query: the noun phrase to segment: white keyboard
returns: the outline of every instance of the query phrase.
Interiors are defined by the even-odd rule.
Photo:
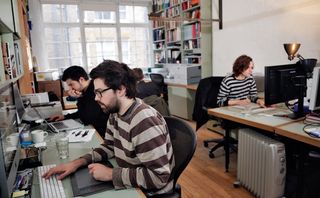
[[[62,182],[55,177],[57,176],[52,176],[48,179],[41,178],[43,177],[41,176],[51,168],[57,166],[55,165],[47,165],[45,166],[41,166],[37,167],[39,179],[41,196],[43,198],[66,198],[66,197],[62,184]]]

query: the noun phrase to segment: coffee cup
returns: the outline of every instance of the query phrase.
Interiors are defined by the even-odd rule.
[[[6,137],[6,141],[12,145],[13,146],[17,146],[19,139],[19,133],[14,133],[10,134],[10,135]]]
[[[32,141],[35,143],[39,143],[44,142],[44,138],[48,136],[48,132],[41,130],[35,130],[31,132]]]

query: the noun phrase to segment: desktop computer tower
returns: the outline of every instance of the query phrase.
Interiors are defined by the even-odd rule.
[[[284,144],[263,135],[251,129],[240,129],[238,139],[238,151],[237,174],[237,178],[240,183],[257,197],[264,198],[277,198],[283,196],[285,187],[286,171],[286,163],[285,148]]]

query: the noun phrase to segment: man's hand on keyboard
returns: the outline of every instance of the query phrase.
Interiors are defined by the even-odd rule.
[[[58,174],[57,179],[60,180],[61,180],[67,176],[74,172],[80,167],[84,165],[86,163],[85,160],[80,158],[80,159],[75,160],[71,162],[65,164],[61,164],[53,168],[52,168],[47,172],[43,175],[42,176],[43,178],[48,179],[52,176],[56,174]]]
[[[101,164],[97,163],[93,163],[88,166],[89,172],[94,178],[94,179],[102,181],[111,181],[112,179],[112,173],[113,169]]]

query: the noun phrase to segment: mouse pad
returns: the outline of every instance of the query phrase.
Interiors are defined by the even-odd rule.
[[[87,166],[86,166],[79,169],[73,174],[71,176],[71,184],[74,196],[79,196],[88,195],[107,190],[115,189],[114,188],[112,181],[105,182],[96,180],[92,177],[88,170]],[[102,164],[106,166],[112,168],[112,164],[108,161]]]

